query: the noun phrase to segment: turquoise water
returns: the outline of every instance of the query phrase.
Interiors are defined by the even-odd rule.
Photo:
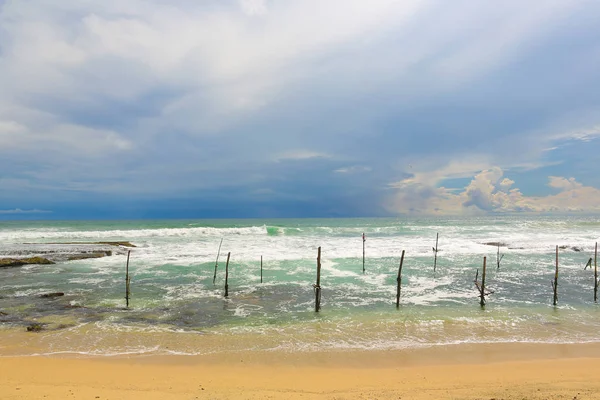
[[[291,350],[377,348],[402,348],[466,342],[513,341],[540,342],[583,342],[599,340],[600,311],[593,301],[593,270],[583,270],[600,236],[600,217],[499,217],[447,219],[357,219],[105,221],[10,222],[0,224],[0,256],[47,256],[78,251],[77,246],[53,244],[63,242],[130,241],[138,247],[132,249],[130,263],[132,294],[130,309],[124,309],[126,248],[114,248],[111,257],[61,262],[47,266],[30,266],[0,269],[0,310],[8,315],[0,316],[0,327],[6,331],[23,330],[33,322],[45,323],[48,351],[110,354],[140,352],[195,354],[218,350],[277,349]],[[493,291],[484,310],[479,305],[478,294],[473,281],[485,255],[488,265],[486,284]],[[322,311],[317,315],[314,310],[317,247],[322,246]],[[559,305],[553,308],[551,281],[554,275],[555,248],[560,248]],[[401,251],[405,251],[400,309],[395,309],[396,279]],[[223,297],[225,261],[230,251],[228,300]],[[496,267],[497,247],[484,243],[501,242],[502,266]],[[437,267],[433,272],[433,246],[439,232]],[[39,298],[40,294],[64,291],[65,296],[53,299]],[[223,238],[215,285],[213,279],[217,250]],[[364,275],[362,271],[362,232],[366,233]],[[261,255],[263,259],[263,283],[259,282]],[[188,339],[200,334],[202,341]]]

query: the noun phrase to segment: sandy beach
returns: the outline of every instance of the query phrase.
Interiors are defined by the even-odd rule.
[[[448,346],[415,350],[384,352],[377,351],[308,353],[254,352],[216,354],[208,356],[159,356],[62,358],[56,357],[0,357],[0,398],[7,400],[18,399],[299,399],[600,399],[600,344],[480,344]]]

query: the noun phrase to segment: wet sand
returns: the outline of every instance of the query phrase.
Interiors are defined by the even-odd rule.
[[[294,399],[570,399],[600,399],[600,344],[489,344],[444,346],[413,350],[324,352],[319,353],[251,352],[222,353],[203,356],[63,357],[24,356],[0,358],[0,399]]]

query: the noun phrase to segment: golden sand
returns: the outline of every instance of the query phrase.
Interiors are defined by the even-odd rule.
[[[208,356],[158,356],[67,358],[49,357],[0,357],[0,399],[187,399],[520,399],[600,399],[600,344],[551,345],[519,344],[480,344],[436,347],[418,350],[333,352],[317,353],[249,352],[216,354]]]

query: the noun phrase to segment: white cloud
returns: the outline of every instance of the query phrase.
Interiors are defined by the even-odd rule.
[[[515,181],[503,177],[503,172],[498,166],[477,173],[468,185],[457,194],[447,188],[431,186],[408,179],[394,185],[398,190],[387,202],[388,210],[399,213],[428,214],[465,214],[497,212],[600,212],[600,190],[593,187],[584,186],[573,178],[550,176],[548,185],[553,188],[561,190],[558,194],[545,196],[526,196],[517,188],[511,188]]]
[[[373,169],[371,167],[359,165],[355,165],[353,166],[345,167],[334,170],[335,173],[348,174],[353,174],[358,173],[369,172]]]
[[[583,188],[583,184],[576,182],[575,178],[572,177],[568,179],[563,177],[550,176],[548,186],[563,191],[577,190]]]
[[[332,155],[320,152],[313,151],[301,149],[297,149],[299,150],[294,150],[286,152],[280,154],[275,157],[275,161],[296,160],[305,160],[319,158],[331,158]]]
[[[28,210],[24,210],[17,208],[16,209],[2,210],[0,210],[0,214],[34,214],[51,213],[52,211],[41,210],[35,209]]]
[[[598,136],[600,136],[600,125],[595,125],[597,126],[593,126],[586,128],[578,129],[566,131],[552,136],[553,140],[567,139],[571,139],[583,141],[589,141]]]

